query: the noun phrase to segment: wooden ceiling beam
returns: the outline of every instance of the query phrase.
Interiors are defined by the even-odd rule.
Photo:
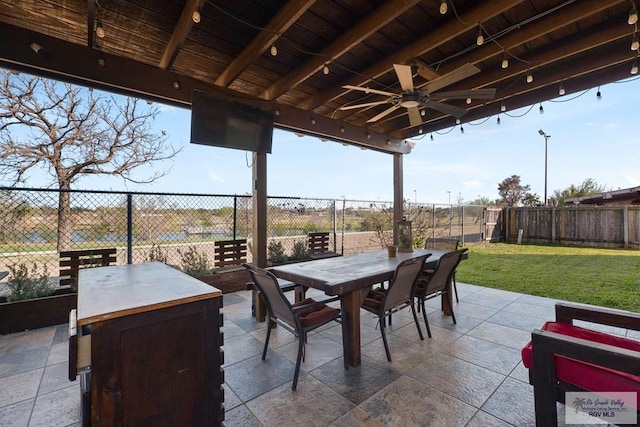
[[[166,46],[159,64],[159,67],[166,70],[170,69],[190,31],[194,24],[193,18],[193,13],[200,10],[203,6],[206,0],[187,0],[169,41]]]
[[[337,85],[332,89],[310,98],[301,103],[301,108],[313,110],[349,91],[341,87],[347,85],[359,86],[388,72],[393,68],[393,64],[399,64],[437,48],[442,44],[477,26],[477,22],[483,22],[523,2],[525,0],[504,0],[500,1],[490,1],[484,2],[464,14],[458,19],[451,19],[432,32],[403,47],[367,69]]]
[[[93,47],[94,43],[95,32],[94,31],[96,19],[96,0],[88,0],[87,3],[87,47]]]
[[[269,23],[242,51],[225,69],[218,77],[214,83],[219,86],[227,87],[257,58],[273,45],[278,38],[282,34],[292,25],[317,1],[315,0],[289,0],[278,12]]]
[[[323,67],[327,63],[339,57],[408,10],[418,4],[422,0],[387,0],[384,4],[373,11],[359,21],[341,37],[336,40],[304,63],[284,76],[268,88],[261,94],[261,98],[269,100],[276,99],[308,78]]]
[[[198,90],[226,100],[246,103],[274,112],[274,123],[277,128],[295,131],[387,153],[407,154],[412,146],[401,140],[361,127],[318,115],[311,112],[250,96],[153,66],[93,49],[4,23],[0,23],[0,33],[16,43],[0,43],[0,67],[103,90],[185,108],[190,108],[192,92]],[[43,48],[37,53],[29,46],[34,42]],[[67,58],[76,58],[72,62]]]

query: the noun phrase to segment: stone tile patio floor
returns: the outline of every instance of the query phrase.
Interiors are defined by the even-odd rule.
[[[332,324],[310,334],[297,392],[290,391],[297,348],[294,336],[280,327],[273,331],[266,361],[260,359],[266,332],[266,323],[258,323],[251,317],[251,291],[224,295],[225,373],[226,426],[428,426],[534,426],[533,394],[527,371],[520,362],[520,350],[530,338],[530,331],[553,317],[555,300],[458,283],[460,303],[454,305],[458,325],[440,313],[439,299],[429,300],[428,315],[433,337],[420,341],[409,309],[394,315],[388,339],[393,362],[387,362],[376,319],[366,312],[362,312],[362,367],[343,369],[340,325]],[[76,426],[80,420],[80,401],[79,380],[70,383],[67,378],[68,345],[66,324],[32,331],[0,336],[0,426]],[[322,298],[322,293],[311,291],[311,297]],[[609,331],[624,335],[624,330]],[[563,407],[559,404],[561,421]]]

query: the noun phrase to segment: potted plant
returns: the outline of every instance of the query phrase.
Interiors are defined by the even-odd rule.
[[[10,274],[8,284],[9,293],[4,297],[0,298],[0,334],[4,334],[22,331],[28,329],[34,329],[68,322],[69,311],[77,306],[77,293],[67,286],[63,287],[54,286],[46,268],[39,269],[35,263],[30,270],[24,263],[9,266]]]
[[[210,262],[206,253],[199,251],[195,245],[191,245],[185,252],[178,250],[181,260],[181,270],[203,282],[208,284],[220,290],[223,294],[233,292],[240,290],[245,290],[250,279],[250,275],[246,269],[240,265],[215,268]]]

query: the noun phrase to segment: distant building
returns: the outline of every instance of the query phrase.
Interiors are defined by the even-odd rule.
[[[594,205],[640,205],[640,187],[631,187],[633,188],[615,190],[591,195],[565,199],[565,205],[579,205],[583,204]]]

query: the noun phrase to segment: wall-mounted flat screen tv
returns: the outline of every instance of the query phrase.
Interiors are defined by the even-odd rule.
[[[238,149],[260,153],[271,153],[272,145],[273,124],[274,120],[272,113],[256,107],[238,102],[221,100],[199,91],[193,91],[192,98],[191,131],[191,143],[228,148]]]

